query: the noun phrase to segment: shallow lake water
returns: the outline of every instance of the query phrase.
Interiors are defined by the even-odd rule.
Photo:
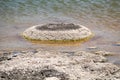
[[[55,0],[57,1],[49,0],[22,0],[1,0],[0,3],[0,50],[23,50],[28,49],[28,50],[32,49],[41,48],[45,50],[65,51],[71,52],[74,51],[84,50],[89,52],[103,50],[112,52],[116,54],[115,56],[108,57],[109,61],[114,63],[120,65],[120,44],[116,44],[116,43],[120,43],[120,0]],[[21,35],[24,30],[34,25],[40,24],[53,23],[61,23],[63,22],[70,23],[74,23],[83,25],[89,28],[93,32],[94,36],[89,40],[83,43],[69,44],[61,45],[63,44],[40,44],[32,43],[24,39]]]

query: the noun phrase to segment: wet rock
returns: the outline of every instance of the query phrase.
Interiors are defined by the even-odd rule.
[[[8,57],[7,60],[12,60],[12,57]]]
[[[36,70],[38,71],[34,70],[30,70],[28,69],[27,71],[23,69],[13,69],[12,71],[6,72],[0,71],[0,76],[1,78],[0,79],[7,80],[46,80],[50,79],[53,80],[51,79],[62,80],[69,80],[66,74],[62,72],[58,72],[57,70],[53,69],[44,69],[40,67],[40,68]]]
[[[117,46],[120,46],[120,42],[117,42],[113,45]]]
[[[21,53],[27,53],[29,51],[21,51]]]
[[[22,53],[20,52],[12,52],[12,57],[16,57],[20,54]]]
[[[12,58],[11,54],[9,52],[5,53],[7,52],[3,53],[5,52],[1,53],[0,57],[0,61],[11,60]]]
[[[5,52],[4,54],[3,52],[3,56],[7,56],[11,54],[9,52]]]
[[[30,51],[33,53],[37,53],[39,51],[35,50]]]
[[[63,51],[60,53],[66,54],[68,56],[73,56],[75,52],[73,51]]]
[[[39,25],[34,26],[28,29],[23,32],[23,36],[28,39],[33,40],[77,40],[87,38],[91,36],[92,35],[91,31],[87,28],[81,25],[77,25],[69,23],[63,23],[59,24],[53,24]]]
[[[94,53],[90,53],[83,51],[78,51],[73,53],[75,54],[71,56],[67,56],[67,55],[60,52],[39,51],[38,51],[37,53],[31,55],[29,52],[24,54],[21,54],[15,58],[12,59],[12,60],[4,62],[4,64],[1,64],[0,67],[0,80],[50,80],[54,79],[59,80],[96,80],[120,80],[120,68],[115,65],[111,63],[106,62],[104,61],[106,58],[100,55],[92,54]]]
[[[45,78],[45,80],[61,80],[55,77],[47,77],[49,78]]]
[[[99,51],[95,52],[95,54],[104,56],[108,56],[113,55],[113,53],[105,51]]]
[[[6,57],[0,57],[0,61],[3,61],[9,59]]]
[[[60,80],[68,80],[68,76],[67,78],[68,75],[62,72],[60,72],[54,69],[49,69],[49,67],[45,68],[40,71],[41,76],[42,74],[42,79],[44,79],[48,77],[55,77],[59,79]]]
[[[98,49],[96,46],[91,46],[93,47],[88,47],[89,50]]]
[[[92,62],[90,61],[97,62],[106,62],[107,60],[105,57],[97,55],[95,55],[91,53],[87,53],[84,51],[79,51],[75,53],[73,57],[75,57],[73,58],[77,60],[77,58],[79,62],[79,59],[82,59],[80,60],[84,59],[84,61],[88,61]],[[79,58],[80,56],[81,58]]]

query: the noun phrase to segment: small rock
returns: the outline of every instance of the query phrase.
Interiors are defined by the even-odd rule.
[[[66,56],[73,56],[75,52],[73,51],[65,51],[61,52],[68,55]]]
[[[6,60],[11,60],[13,58],[10,57]]]
[[[120,46],[120,42],[118,42],[114,44],[116,45],[114,46]]]
[[[7,59],[7,57],[0,57],[0,61],[3,61]]]
[[[17,55],[13,55],[12,57],[17,57]]]
[[[97,47],[95,46],[91,46],[93,47],[89,47],[88,49],[97,49]]]
[[[12,54],[12,57],[16,57],[20,54],[22,53],[20,52],[12,52],[13,56]]]
[[[45,80],[61,80],[55,77],[47,77],[49,78],[45,78]]]
[[[39,51],[36,50],[34,50],[30,52],[34,53],[37,53]]]
[[[11,53],[3,53],[3,56],[7,56]]]
[[[100,55],[104,56],[108,56],[113,55],[113,53],[105,51],[98,51],[94,53]]]
[[[21,53],[27,53],[29,51],[21,51]]]
[[[0,57],[0,61],[11,60],[12,58],[10,55],[8,56],[4,56]]]
[[[0,61],[11,60],[12,58],[11,53],[9,52],[2,52],[0,56]]]

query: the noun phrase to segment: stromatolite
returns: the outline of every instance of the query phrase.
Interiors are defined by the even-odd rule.
[[[78,24],[66,23],[58,23],[60,24],[55,23],[53,24],[37,25],[29,28],[23,32],[23,36],[28,39],[33,40],[80,40],[91,36],[92,35],[91,31],[87,28],[83,26]]]

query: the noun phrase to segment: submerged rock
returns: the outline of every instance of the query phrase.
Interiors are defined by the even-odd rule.
[[[91,36],[92,35],[91,31],[87,28],[81,25],[77,25],[70,23],[72,24],[66,23],[67,24],[62,23],[60,24],[53,24],[39,25],[34,26],[29,28],[23,32],[23,36],[28,39],[33,40],[79,40],[87,38]]]

